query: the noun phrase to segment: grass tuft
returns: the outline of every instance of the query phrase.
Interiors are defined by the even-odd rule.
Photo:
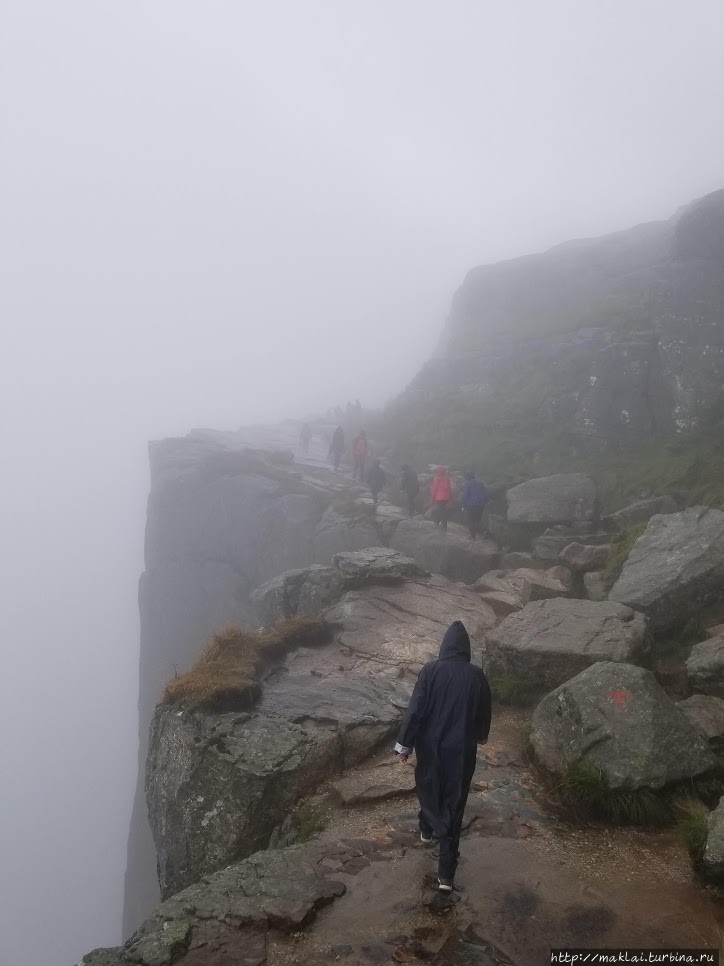
[[[579,818],[599,819],[619,825],[663,825],[670,819],[670,805],[665,796],[646,788],[631,790],[615,789],[611,788],[604,770],[599,765],[580,759],[569,763],[556,788],[564,804]]]
[[[165,704],[181,706],[188,709],[219,713],[245,710],[256,701],[261,691],[261,676],[269,664],[295,648],[325,643],[331,637],[331,628],[324,620],[310,617],[296,617],[282,620],[264,632],[245,631],[228,624],[212,635],[194,664],[188,671],[173,678],[166,684],[162,699]]]
[[[516,675],[503,675],[488,678],[492,696],[503,704],[522,706],[532,703],[535,698],[535,693],[531,684],[527,679]]]
[[[698,863],[703,859],[707,838],[707,822],[709,811],[706,805],[701,801],[695,798],[687,798],[677,803],[678,818],[676,825],[678,832],[685,844],[693,860]]]

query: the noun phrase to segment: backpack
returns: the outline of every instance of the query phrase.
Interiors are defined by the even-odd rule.
[[[466,502],[469,507],[484,507],[487,501],[487,493],[486,488],[483,482],[478,480],[474,480],[467,483],[468,491]]]

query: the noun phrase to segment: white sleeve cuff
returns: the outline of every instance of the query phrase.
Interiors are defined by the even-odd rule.
[[[413,749],[402,745],[398,742],[395,746],[394,751],[395,753],[409,756]]]

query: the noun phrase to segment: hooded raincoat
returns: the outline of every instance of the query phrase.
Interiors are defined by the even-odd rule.
[[[491,696],[488,683],[482,669],[472,665],[469,636],[462,622],[454,621],[445,633],[437,660],[427,663],[421,670],[398,737],[397,752],[408,753],[414,747],[416,754],[415,776],[420,807],[420,829],[425,834],[434,833],[440,840],[439,877],[453,879],[457,866],[459,840],[465,806],[475,767],[477,743],[487,741],[491,719]]]

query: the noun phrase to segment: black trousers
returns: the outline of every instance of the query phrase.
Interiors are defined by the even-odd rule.
[[[437,524],[442,526],[444,530],[447,528],[448,512],[448,501],[441,501],[439,500],[434,502],[433,507],[433,518]]]
[[[481,507],[468,507],[466,511],[468,520],[468,526],[471,538],[474,539],[482,533],[482,522],[484,507],[480,506]]]
[[[414,517],[416,510],[416,501],[417,493],[406,492],[407,506],[408,514],[410,518]]]
[[[450,825],[442,830],[439,839],[438,878],[454,879],[459,859],[459,845],[465,808],[473,773],[466,782],[463,795],[453,815]],[[437,834],[425,819],[422,810],[418,814],[420,830],[427,838]]]

